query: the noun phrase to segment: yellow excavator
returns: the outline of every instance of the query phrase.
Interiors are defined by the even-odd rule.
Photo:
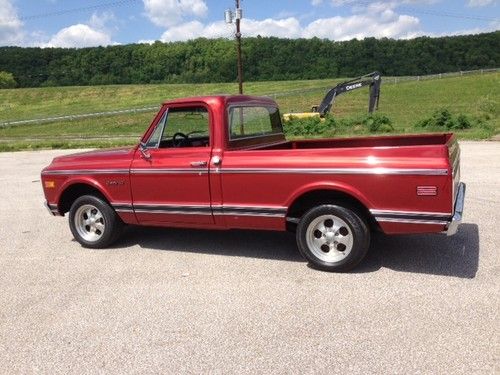
[[[369,101],[368,112],[371,113],[378,108],[380,94],[381,78],[381,74],[378,72],[374,72],[340,83],[328,91],[319,106],[312,106],[312,112],[292,113],[287,113],[282,116],[287,121],[293,118],[304,118],[317,117],[324,118],[325,116],[331,109],[337,96],[350,91],[364,87],[369,86]]]

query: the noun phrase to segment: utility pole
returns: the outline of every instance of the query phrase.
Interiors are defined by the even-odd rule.
[[[225,21],[229,24],[233,23],[233,19],[234,17],[234,22],[236,26],[236,30],[237,54],[237,69],[239,89],[239,93],[243,95],[243,67],[242,63],[241,42],[241,35],[240,24],[242,17],[242,10],[240,6],[240,0],[235,0],[236,9],[234,13],[229,9],[225,11]]]
[[[240,0],[236,0],[236,29],[237,51],[238,73],[239,90],[239,94],[243,94],[243,71],[242,67],[241,44],[241,37],[240,24],[242,13],[240,6]]]

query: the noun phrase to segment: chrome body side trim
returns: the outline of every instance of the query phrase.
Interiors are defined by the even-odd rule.
[[[397,218],[376,218],[377,222],[389,222],[396,223],[415,224],[436,225],[447,225],[449,221],[433,220],[427,220],[423,219],[421,220],[417,219]]]
[[[451,217],[452,213],[433,212],[417,211],[404,211],[384,210],[370,209],[370,213],[377,217],[415,217],[422,218],[426,217],[431,218],[443,218],[447,219]]]
[[[451,213],[430,212],[418,211],[405,211],[383,210],[370,209],[370,211],[377,222],[386,222],[397,223],[412,224],[435,225],[447,225],[451,217]]]
[[[223,216],[252,216],[271,217],[275,217],[284,218],[287,211],[286,207],[255,206],[230,206],[223,205],[219,206],[213,206],[214,215]]]
[[[174,169],[170,168],[137,168],[135,169],[131,169],[130,173],[135,175],[140,174],[207,174],[209,169],[205,168],[178,168]]]
[[[140,203],[135,204],[121,203],[116,202],[111,204],[116,212],[131,213],[168,214],[191,215],[206,215],[229,216],[246,216],[269,217],[285,217],[287,211],[287,207],[272,207],[250,206],[200,205],[186,205],[162,204]]]
[[[43,175],[64,175],[87,174],[151,174],[205,174],[211,172],[229,174],[324,174],[328,175],[335,174],[376,175],[448,175],[448,169],[388,168],[212,168],[209,170],[206,168],[193,169],[195,168],[136,168],[131,170],[125,169],[100,169],[70,170],[51,170],[42,172]]]
[[[128,207],[132,208],[132,204],[131,203],[123,202],[111,202],[111,205],[114,207]]]
[[[115,207],[115,211],[118,213],[134,213],[134,210],[132,209],[116,208]]]
[[[214,213],[214,215],[223,216],[238,216],[263,217],[284,218],[285,218],[285,214],[275,213],[255,212],[243,212],[229,211],[225,211],[221,213]]]
[[[136,208],[134,209],[135,213],[161,214],[176,215],[201,215],[208,216],[212,215],[212,213],[208,211],[189,211],[170,209],[150,209]]]
[[[138,202],[138,203],[133,204],[134,209],[166,209],[164,210],[172,209],[195,210],[210,210],[212,206],[208,205],[187,205],[165,204],[155,204]]]
[[[86,169],[84,170],[55,170],[43,171],[41,175],[72,175],[89,174],[93,175],[98,174],[128,174],[130,170],[126,169]]]
[[[134,213],[132,204],[119,202],[112,202],[111,204],[115,211],[119,213]]]
[[[161,214],[176,215],[212,215],[212,211],[210,205],[183,205],[183,206],[171,204],[160,204],[142,203],[138,203],[133,205],[133,210],[137,213]]]
[[[230,174],[324,174],[328,175],[335,174],[375,175],[448,175],[448,169],[429,169],[407,168],[220,168],[217,173]],[[216,172],[215,168],[210,171]]]

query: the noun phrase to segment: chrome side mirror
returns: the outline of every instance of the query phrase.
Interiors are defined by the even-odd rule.
[[[149,161],[152,157],[147,148],[145,144],[141,143],[139,147],[139,152],[140,150],[141,156],[142,158]]]

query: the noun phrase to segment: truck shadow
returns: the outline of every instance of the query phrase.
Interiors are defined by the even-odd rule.
[[[352,273],[364,273],[375,272],[382,268],[386,268],[396,271],[468,278],[474,278],[478,269],[479,255],[479,235],[478,226],[474,224],[462,224],[455,236],[449,237],[442,235],[412,235],[390,236],[379,234],[373,236],[370,250],[367,256]],[[130,226],[115,247],[127,247],[137,245],[142,248],[165,251],[177,251],[286,261],[305,262],[296,247],[294,234],[284,232],[252,231],[237,230],[227,231],[218,231],[140,227]]]
[[[450,237],[438,234],[388,236],[381,234],[374,235],[369,253],[365,259],[354,272],[358,273],[367,272],[372,272],[381,268],[388,268],[395,271],[447,276],[463,278],[474,278],[478,270],[479,258],[479,232],[477,224],[461,224],[456,235]]]
[[[286,232],[232,230],[228,231],[217,231],[161,228],[130,226],[124,234],[122,239],[117,242],[117,247],[138,245],[143,248],[157,250],[191,252],[195,253],[221,255],[289,261],[305,262],[296,247],[294,234]]]

